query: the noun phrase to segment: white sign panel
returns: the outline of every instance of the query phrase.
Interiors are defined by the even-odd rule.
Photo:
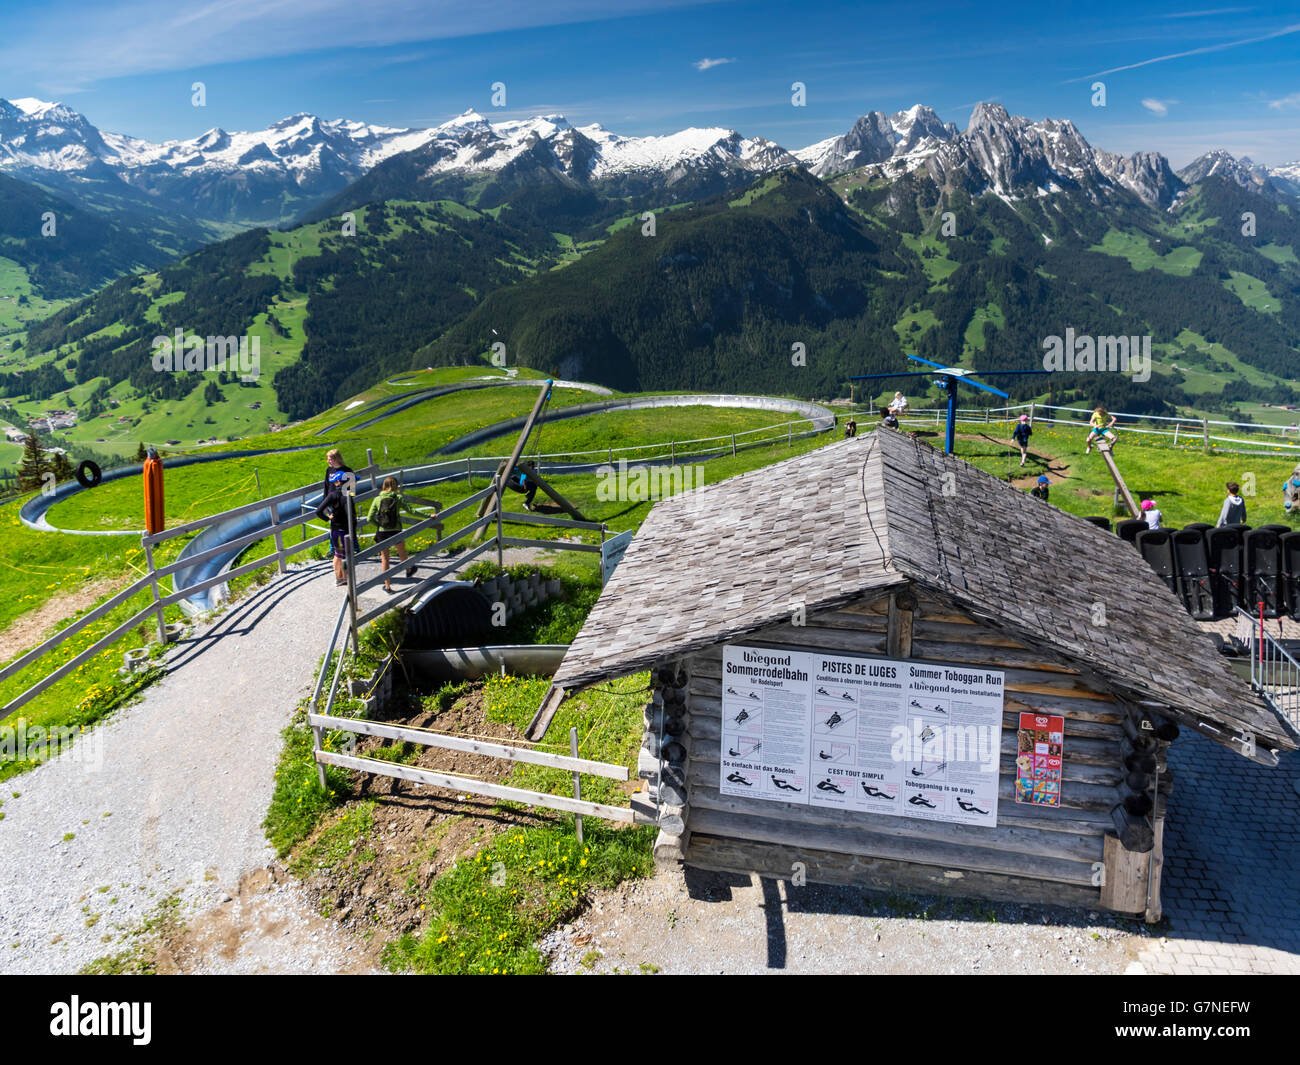
[[[1005,674],[974,667],[729,645],[724,647],[722,685],[721,793],[881,814],[992,827],[996,825]]]

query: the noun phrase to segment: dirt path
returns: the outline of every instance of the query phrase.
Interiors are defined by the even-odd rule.
[[[120,580],[105,579],[84,585],[69,593],[57,595],[41,605],[15,618],[0,634],[0,661],[5,661],[34,646],[50,634],[57,623],[78,613],[93,605],[96,601],[130,582],[124,578]]]

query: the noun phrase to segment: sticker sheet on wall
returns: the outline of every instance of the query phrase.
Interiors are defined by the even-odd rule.
[[[1060,807],[1061,797],[1064,717],[1022,713],[1019,721],[1015,802]]]

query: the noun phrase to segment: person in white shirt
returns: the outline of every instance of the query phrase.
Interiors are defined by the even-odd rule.
[[[896,391],[895,395],[889,406],[889,410],[897,415],[906,413],[908,408],[908,402],[901,392]]]
[[[1142,517],[1146,522],[1149,529],[1161,529],[1162,517],[1161,513],[1152,500],[1148,499],[1142,501],[1140,508],[1142,513]]]

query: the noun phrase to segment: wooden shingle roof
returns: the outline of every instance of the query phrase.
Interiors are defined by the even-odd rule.
[[[1255,735],[1260,746],[1296,747],[1272,709],[1233,672],[1210,641],[1131,545],[962,461],[896,432],[879,430],[658,503],[638,532],[554,677],[553,688],[573,690],[789,620],[800,606],[809,614],[913,582],[950,599],[966,612],[1060,658],[1124,699],[1162,703],[1173,716],[1222,728],[1224,743],[1243,730]]]

